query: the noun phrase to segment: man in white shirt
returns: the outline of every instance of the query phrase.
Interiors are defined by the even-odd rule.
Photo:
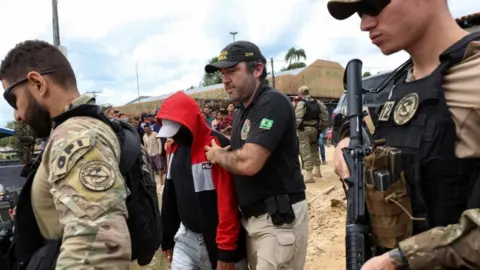
[[[157,133],[151,130],[150,126],[146,125],[144,127],[145,134],[143,137],[143,142],[147,152],[151,158],[152,164],[152,168],[157,172],[160,177],[160,182],[163,186],[163,163],[161,153],[162,155],[162,145],[160,139],[161,138],[157,138]]]

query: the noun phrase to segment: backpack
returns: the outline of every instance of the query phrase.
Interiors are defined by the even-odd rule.
[[[63,113],[54,119],[57,126],[71,117],[76,117],[81,116],[92,117],[102,121],[111,127],[117,136],[121,147],[120,170],[130,193],[126,200],[128,215],[127,223],[131,239],[132,256],[131,260],[136,261],[141,266],[149,264],[160,247],[162,239],[162,230],[155,178],[151,167],[150,158],[142,144],[137,130],[129,124],[118,120],[110,120],[102,111],[100,106],[87,104],[83,104],[75,107]]]

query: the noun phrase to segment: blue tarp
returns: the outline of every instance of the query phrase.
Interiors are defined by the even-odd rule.
[[[7,128],[0,128],[0,138],[3,138],[14,135],[15,131],[11,129]]]

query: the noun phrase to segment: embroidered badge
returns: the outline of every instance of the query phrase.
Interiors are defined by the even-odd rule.
[[[405,96],[401,99],[400,99],[395,107],[394,115],[393,116],[394,122],[398,125],[403,125],[409,122],[415,115],[417,111],[419,104],[419,97],[417,93],[412,93]]]
[[[270,130],[272,127],[274,123],[274,121],[270,119],[264,118],[263,118],[260,123],[259,128],[261,129]]]
[[[388,121],[389,117],[390,119],[391,111],[392,113],[394,107],[395,101],[387,101],[383,106],[383,107],[379,115],[378,120],[379,121]]]
[[[113,186],[115,182],[116,178],[116,174],[112,166],[106,162],[102,161],[90,161],[83,166],[80,171],[80,180],[83,185],[90,190],[95,191],[103,191],[107,190]]]
[[[241,138],[242,140],[246,140],[248,136],[248,134],[250,130],[250,124],[251,124],[249,119],[246,119],[244,123],[241,130]]]

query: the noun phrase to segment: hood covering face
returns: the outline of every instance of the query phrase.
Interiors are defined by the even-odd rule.
[[[156,116],[157,120],[161,121],[164,120],[170,120],[163,122],[167,123],[171,121],[178,123],[189,129],[193,136],[192,148],[202,147],[205,145],[210,143],[211,138],[210,134],[211,130],[202,116],[200,108],[196,101],[185,93],[180,91],[165,99]],[[162,131],[164,125],[158,134],[168,131],[166,130]],[[173,129],[174,124],[170,125]],[[171,134],[165,133],[169,135]]]

